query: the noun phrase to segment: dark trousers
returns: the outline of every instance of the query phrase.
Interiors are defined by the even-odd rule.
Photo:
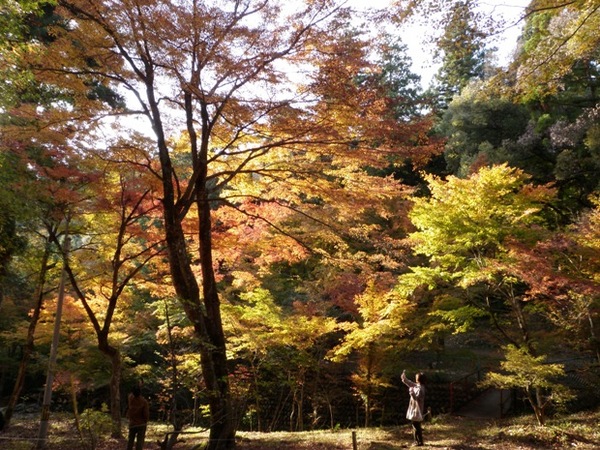
[[[412,421],[413,432],[414,440],[415,444],[419,445],[423,445],[422,425],[420,421]]]
[[[136,426],[129,428],[128,441],[127,450],[134,450],[134,441],[135,443],[135,450],[142,450],[144,444],[146,429],[146,425],[142,425],[140,426]]]

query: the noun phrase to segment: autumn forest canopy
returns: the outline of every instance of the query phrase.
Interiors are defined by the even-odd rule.
[[[514,391],[515,405],[541,425],[555,411],[598,408],[600,375],[600,109],[598,89],[600,66],[600,0],[532,0],[515,24],[489,12],[476,0],[397,0],[383,9],[353,8],[340,1],[226,0],[0,0],[0,402],[7,428],[14,414],[27,410],[105,411],[114,437],[122,435],[127,392],[140,383],[151,404],[151,419],[169,424],[172,433],[162,446],[170,449],[189,425],[209,428],[208,449],[234,449],[236,430],[301,430],[402,423],[407,400],[399,379],[402,371],[425,371],[436,395],[430,404],[433,414],[450,412],[457,406],[447,393],[449,384],[479,370],[485,385]],[[427,26],[437,68],[427,87],[413,70],[403,30],[415,23]],[[509,62],[499,65],[493,39],[509,26],[521,37]],[[41,399],[52,385],[51,405]]]

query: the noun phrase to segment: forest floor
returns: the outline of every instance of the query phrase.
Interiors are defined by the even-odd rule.
[[[450,416],[439,416],[424,424],[425,449],[470,450],[523,450],[568,449],[591,450],[600,449],[600,410],[593,412],[580,413],[549,419],[545,427],[536,426],[533,415],[499,420],[487,420]],[[365,428],[330,431],[257,433],[247,432],[237,432],[237,450],[350,450],[354,448],[353,433],[356,441],[356,450],[395,450],[412,447],[412,437],[410,425],[381,428]],[[100,438],[93,446],[88,436],[83,442],[75,430],[72,417],[53,414],[46,450],[125,450],[126,444],[125,439]],[[31,450],[38,432],[39,422],[37,416],[14,417],[10,428],[0,434],[0,448],[8,450]],[[182,435],[182,440],[174,446],[174,450],[200,450],[206,434],[198,433]],[[163,439],[167,428],[160,424],[151,424],[147,434],[145,450],[159,450],[158,441]]]

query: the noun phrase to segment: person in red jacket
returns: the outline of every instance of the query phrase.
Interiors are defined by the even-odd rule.
[[[127,416],[129,420],[129,429],[127,450],[133,450],[135,445],[135,450],[142,450],[144,445],[145,435],[149,417],[149,403],[141,394],[141,390],[139,386],[135,386],[132,390],[128,397],[128,407]]]

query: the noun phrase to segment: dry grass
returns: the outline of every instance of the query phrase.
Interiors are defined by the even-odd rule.
[[[575,414],[551,419],[546,427],[537,426],[532,416],[494,421],[488,421],[449,416],[439,416],[424,424],[425,449],[480,450],[530,450],[563,449],[595,450],[600,448],[600,430],[598,426],[600,415],[599,411]],[[237,450],[353,450],[353,431],[356,437],[357,450],[396,450],[410,447],[413,441],[409,424],[397,427],[289,433],[285,432],[261,433],[239,432]],[[0,448],[8,450],[28,450],[32,448],[33,439],[37,436],[38,416],[16,417],[10,429],[0,435]],[[91,446],[83,444],[74,429],[73,420],[68,416],[53,415],[47,450],[91,450]],[[181,435],[182,440],[175,446],[175,450],[201,449],[206,437],[203,433]],[[154,423],[148,430],[146,450],[158,450],[158,442],[169,428],[164,425]],[[124,439],[111,439],[106,437],[100,440],[96,450],[113,450],[126,448]]]
[[[425,448],[461,450],[517,450],[569,449],[592,450],[600,449],[600,429],[598,425],[600,413],[582,413],[576,415],[550,420],[546,427],[538,427],[531,416],[495,421],[487,421],[447,416],[439,417],[424,425]],[[330,450],[353,449],[352,430],[341,430],[334,432],[278,433],[260,435],[255,433],[240,433],[241,440],[238,449],[243,450],[276,449],[281,450],[306,450],[311,449]],[[360,429],[355,430],[358,450],[394,450],[412,447],[412,434],[409,424],[400,427]]]

